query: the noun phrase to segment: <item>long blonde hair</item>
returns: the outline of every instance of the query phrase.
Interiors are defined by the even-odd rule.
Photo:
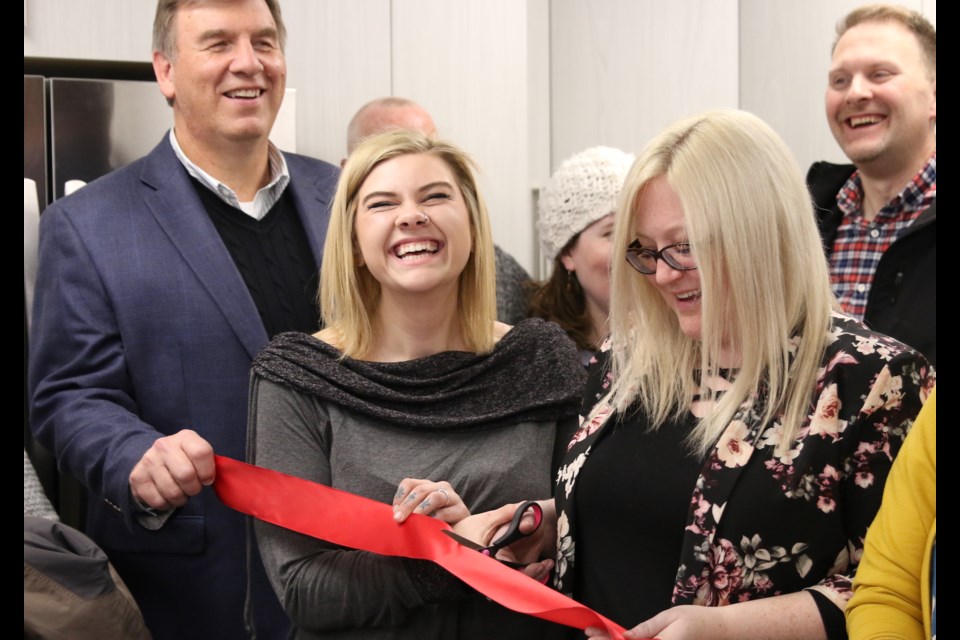
[[[614,380],[611,399],[620,412],[640,400],[655,428],[686,411],[699,387],[692,372],[700,369],[703,380],[720,374],[720,355],[727,348],[740,355],[740,366],[730,389],[718,397],[707,391],[707,398],[717,401],[691,434],[690,443],[701,455],[710,450],[740,406],[756,400],[761,389],[763,406],[755,408],[765,421],[782,418],[785,432],[780,444],[789,444],[805,418],[828,335],[833,298],[820,237],[815,224],[811,200],[796,161],[772,129],[752,114],[732,110],[707,113],[672,125],[649,144],[633,166],[625,184],[615,224],[612,264],[611,317]],[[676,316],[649,280],[625,263],[626,248],[635,238],[636,206],[650,181],[663,176],[679,198],[684,212],[687,236],[697,261],[701,286],[701,340],[684,336]]]
[[[458,297],[460,329],[468,349],[479,354],[493,349],[496,307],[493,245],[488,216],[473,173],[474,163],[466,153],[451,143],[429,138],[415,131],[398,130],[368,137],[354,150],[341,173],[331,211],[320,274],[320,299],[322,319],[326,327],[335,332],[340,350],[347,356],[360,358],[367,354],[373,346],[373,318],[380,302],[380,285],[359,261],[359,250],[356,245],[355,222],[358,206],[357,197],[363,183],[378,165],[393,158],[411,154],[428,154],[443,160],[453,173],[468,210],[472,234],[473,249],[459,280]]]

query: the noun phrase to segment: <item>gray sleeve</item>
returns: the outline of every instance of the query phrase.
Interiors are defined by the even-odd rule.
[[[436,590],[425,586],[447,579],[458,582],[432,563],[383,556],[361,551],[345,549],[255,519],[257,541],[268,576],[285,610],[298,628],[311,631],[395,625],[403,621],[411,609],[429,603]],[[254,376],[251,383],[250,418],[251,461],[255,464],[327,485],[331,485],[329,416],[316,398]]]
[[[530,276],[520,264],[509,254],[495,245],[495,265],[496,287],[497,319],[507,324],[515,325],[528,316],[530,298],[528,286],[531,280]]]

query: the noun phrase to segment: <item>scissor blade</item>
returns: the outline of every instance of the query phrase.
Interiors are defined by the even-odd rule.
[[[452,539],[464,546],[470,549],[483,552],[490,558],[489,548],[481,546],[475,542],[464,537],[450,530],[443,530],[442,532]],[[493,558],[502,564],[514,569],[520,569],[527,565],[524,564]]]
[[[476,551],[484,550],[483,546],[450,530],[443,530],[442,532],[457,542],[466,547]]]

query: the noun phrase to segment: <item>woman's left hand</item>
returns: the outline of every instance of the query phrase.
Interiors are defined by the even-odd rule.
[[[723,607],[710,607],[690,605],[683,605],[668,609],[627,631],[623,636],[627,640],[654,638],[661,640],[711,639],[715,640],[727,637],[728,629],[726,628]],[[591,638],[610,638],[603,629],[590,627],[586,629],[586,635]]]
[[[739,640],[775,638],[779,640],[826,640],[827,634],[817,603],[809,592],[803,591],[716,607],[689,605],[676,606],[666,610],[638,625],[624,634],[625,640],[637,640],[643,638],[655,638],[659,640],[684,640],[691,639],[714,640]],[[592,638],[603,638],[608,637],[602,629],[588,628],[587,635]]]
[[[401,481],[395,494],[393,502],[395,521],[403,523],[412,512],[437,518],[452,525],[469,516],[470,512],[466,505],[449,483],[445,481],[435,482],[430,480],[407,478]]]

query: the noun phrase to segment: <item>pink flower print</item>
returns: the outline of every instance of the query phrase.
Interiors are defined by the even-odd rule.
[[[809,435],[821,435],[828,436],[836,440],[843,429],[846,425],[846,421],[841,421],[838,416],[841,404],[837,391],[837,387],[835,383],[826,387],[819,397],[816,409],[810,423]]]
[[[873,442],[860,442],[855,453],[855,457],[858,459],[866,459],[873,456],[877,451],[877,443]]]
[[[703,517],[707,513],[710,508],[710,502],[701,497],[698,497],[695,499],[696,507],[694,511],[694,517],[698,519]]]
[[[861,409],[862,413],[868,415],[880,409],[889,409],[898,407],[902,401],[902,379],[898,376],[894,376],[886,365],[877,376],[866,400]]]
[[[585,420],[574,434],[567,446],[568,451],[575,445],[588,437],[604,425],[606,421],[613,412],[613,408],[608,404],[599,407],[593,411],[586,421]]]
[[[829,513],[834,511],[836,507],[836,503],[834,499],[830,496],[824,495],[818,496],[817,505],[818,509],[825,513]]]
[[[836,468],[831,465],[826,465],[823,472],[818,475],[816,483],[819,490],[817,502],[817,506],[822,512],[827,513],[833,512],[836,508],[836,502],[834,498],[834,488],[839,481],[840,475]]]
[[[926,403],[926,401],[936,384],[936,375],[934,374],[925,367],[922,367],[919,372],[921,388],[920,398],[923,403]]]
[[[857,486],[866,489],[873,485],[874,481],[874,476],[872,472],[866,471],[857,471],[854,475],[854,481]]]
[[[745,440],[750,431],[744,422],[734,420],[727,428],[721,437],[716,448],[718,458],[729,468],[741,467],[748,462],[755,447]]]
[[[843,364],[853,364],[857,363],[857,359],[851,354],[845,351],[841,351],[834,355],[820,373],[820,379],[838,365]]]
[[[696,576],[687,576],[686,579],[682,579],[682,575],[685,573],[686,569],[685,565],[681,565],[678,572],[678,579],[674,586],[672,594],[672,598],[674,602],[681,600],[688,599],[696,592],[698,581]]]
[[[868,338],[857,336],[855,348],[857,352],[866,355],[870,355],[876,352],[879,344],[879,339],[874,337]]]
[[[862,488],[867,488],[873,485],[875,479],[870,462],[878,451],[882,451],[890,459],[889,448],[889,442],[885,441],[879,448],[877,443],[873,443],[861,442],[852,458],[853,468],[852,474],[855,484]]]
[[[738,590],[742,582],[742,568],[740,559],[733,545],[727,540],[721,539],[719,543],[711,548],[708,562],[702,575],[703,580],[698,588],[695,603],[707,606],[719,606],[729,604],[731,595]]]
[[[694,493],[690,502],[694,508],[692,522],[686,528],[687,531],[702,535],[710,535],[710,530],[706,525],[706,516],[711,508],[711,503],[704,499],[698,488]]]
[[[759,572],[754,579],[754,589],[760,593],[765,593],[773,588],[773,583],[767,575]]]

